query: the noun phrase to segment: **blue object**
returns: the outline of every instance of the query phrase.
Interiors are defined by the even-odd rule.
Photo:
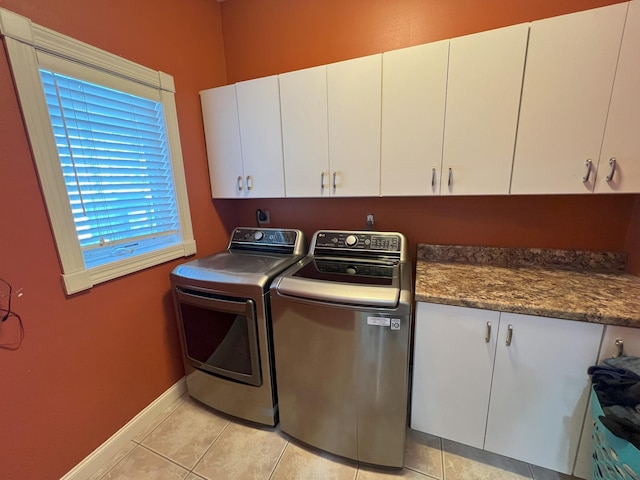
[[[596,394],[592,388],[591,397],[592,411],[594,426],[592,435],[593,439],[593,480],[640,480],[640,451],[627,441],[612,434],[602,423],[598,417],[605,415]]]

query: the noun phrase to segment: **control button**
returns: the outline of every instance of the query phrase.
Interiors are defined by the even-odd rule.
[[[254,235],[255,240],[260,240],[264,237],[264,233],[260,231],[256,231]]]
[[[346,273],[351,275],[355,275],[357,272],[357,270],[355,266],[348,266],[346,269]]]
[[[345,244],[350,247],[354,246],[356,245],[358,240],[356,236],[354,235],[350,235],[346,237]]]

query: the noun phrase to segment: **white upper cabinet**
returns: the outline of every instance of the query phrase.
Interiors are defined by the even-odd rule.
[[[440,191],[441,166],[449,47],[449,40],[432,43],[383,53],[382,96],[381,184],[381,196],[437,195]]]
[[[238,110],[246,196],[259,198],[266,197],[285,197],[281,126],[278,76],[271,76],[242,82],[236,84]]]
[[[200,92],[210,178],[211,190],[213,198],[241,198],[244,194],[244,177],[236,97],[236,89],[235,84],[206,90]]]
[[[595,168],[598,162],[628,4],[623,3],[533,22],[531,26],[512,178],[511,193],[519,194],[586,193],[594,190]]]
[[[529,24],[521,24],[452,39],[450,46],[443,153],[441,194],[458,195],[491,194],[508,194],[513,156]]]
[[[606,127],[603,145],[598,166],[595,193],[628,192],[640,192],[640,0],[630,1],[623,37]]]
[[[329,151],[330,172],[329,187],[333,196],[380,196],[380,139],[381,117],[381,79],[382,53],[331,64],[327,66]]]
[[[327,91],[326,65],[292,72],[279,75],[283,146],[286,189],[287,197],[319,197],[331,195],[328,150]]]

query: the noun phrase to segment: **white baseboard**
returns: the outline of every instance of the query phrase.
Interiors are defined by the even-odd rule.
[[[119,430],[103,443],[71,470],[60,479],[63,480],[86,480],[97,471],[117,453],[123,448],[140,432],[148,425],[166,408],[181,397],[186,390],[186,379],[183,377],[144,409]]]

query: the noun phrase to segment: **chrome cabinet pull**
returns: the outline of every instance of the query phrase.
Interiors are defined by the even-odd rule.
[[[616,352],[616,357],[620,357],[624,355],[624,354],[623,350],[624,346],[623,340],[618,338],[618,339],[615,340]]]
[[[513,331],[513,327],[510,323],[507,328],[506,342],[506,346],[509,347],[510,346],[512,342]]]
[[[252,176],[250,176],[250,175],[246,177],[247,188],[248,190],[252,190],[253,189],[253,185]]]
[[[242,176],[238,176],[237,179],[237,187],[239,191],[242,191],[243,189],[243,180]]]
[[[321,190],[324,190],[325,186],[324,184],[324,180],[325,172],[323,172],[325,171],[321,172]]]
[[[585,183],[589,181],[589,177],[590,177],[592,163],[591,159],[587,159],[585,162],[586,170],[585,174],[582,178],[582,182]]]
[[[452,167],[449,167],[448,170],[448,186],[450,187],[452,183]]]
[[[335,170],[332,175],[333,180],[332,181],[332,188],[335,190],[337,188],[336,181],[337,173]]]
[[[610,170],[609,173],[605,178],[607,182],[609,182],[613,180],[616,169],[616,159],[617,158],[613,157],[609,159]]]
[[[489,322],[486,322],[485,339],[485,343],[489,343],[490,342],[491,332],[491,322],[487,321]]]
[[[432,171],[431,186],[434,187],[435,187],[436,177],[436,167],[434,166],[432,167]]]

